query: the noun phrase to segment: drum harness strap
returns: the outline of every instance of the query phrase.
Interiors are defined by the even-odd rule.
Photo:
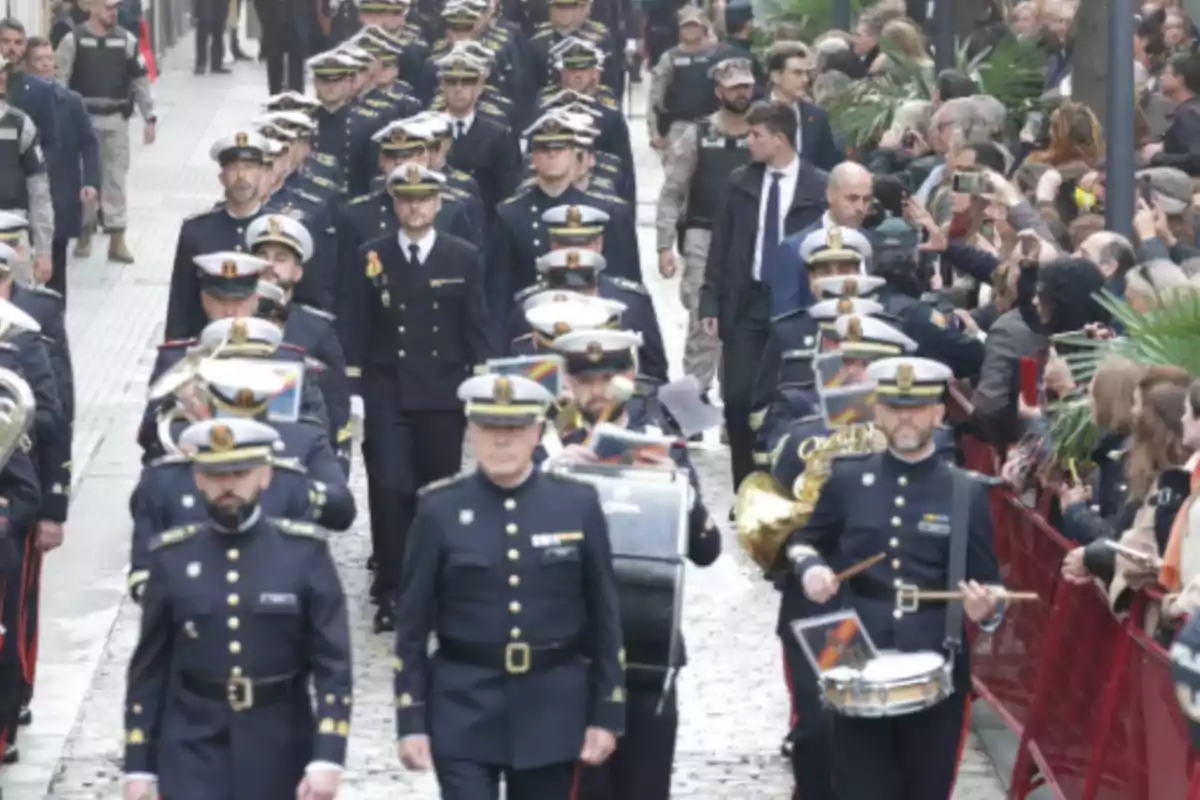
[[[948,569],[948,590],[957,592],[959,583],[965,579],[967,569],[972,481],[971,473],[957,468],[952,468],[951,533]],[[964,607],[962,601],[953,601],[946,604],[946,625],[944,646],[948,653],[948,669],[953,670],[954,659],[961,653]]]

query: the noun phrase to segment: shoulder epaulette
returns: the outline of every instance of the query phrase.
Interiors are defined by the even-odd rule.
[[[147,466],[152,467],[166,466],[169,465],[190,463],[190,459],[185,454],[170,454],[162,456],[151,461]]]
[[[337,184],[335,182],[321,176],[313,174],[315,175],[310,175],[310,180],[311,180],[318,185],[327,188],[337,188]],[[299,192],[303,190],[296,190]]]
[[[536,293],[545,289],[545,287],[538,283],[536,283],[523,288],[514,294],[514,301],[519,302]]]
[[[619,109],[619,106],[615,99],[607,95],[600,95],[595,99],[602,105],[611,109]]]
[[[177,544],[195,535],[202,528],[201,524],[194,523],[167,530],[163,532],[153,539],[150,545],[150,551],[153,552],[165,547]]]
[[[307,469],[304,465],[298,458],[290,457],[281,457],[271,459],[272,466],[277,469],[281,469],[302,474],[307,474]]]
[[[536,183],[536,176],[531,176],[524,179],[517,187],[517,192],[528,188],[532,186]]]
[[[524,187],[519,187],[517,191],[510,197],[501,202],[500,205],[509,205],[514,203],[523,197],[531,189],[536,185],[536,181]]]
[[[512,339],[512,343],[516,343],[521,342],[532,339],[535,333],[531,332],[516,337]]]
[[[459,199],[466,199],[472,197],[471,193],[457,186],[446,185],[446,192],[452,196]]]
[[[462,182],[473,182],[474,180],[470,174],[447,165],[443,171],[449,177]]]
[[[59,300],[63,300],[64,296],[58,291],[46,286],[33,284],[23,287],[35,293],[52,297]]]
[[[627,201],[615,195],[603,191],[591,190],[590,187],[587,193],[592,196],[615,205],[626,205]]]
[[[323,542],[327,541],[328,533],[322,528],[310,522],[303,522],[281,518],[273,518],[272,521],[281,532],[294,536],[314,539]]]
[[[607,195],[610,189],[615,190],[615,186],[611,179],[603,177],[591,177],[591,183],[605,190],[605,194]]]
[[[159,344],[159,349],[169,349],[186,346],[194,345],[197,341],[196,338],[169,340]]]
[[[436,40],[433,46],[433,50],[436,51],[441,49],[447,46],[447,40],[444,38]]]
[[[357,205],[371,200],[375,197],[375,193],[369,193],[356,196],[348,201],[348,205]]]
[[[363,102],[372,107],[378,109],[386,109],[390,108],[390,104],[387,101],[373,98],[368,98]]]
[[[379,117],[378,112],[372,110],[361,106],[358,106],[353,109],[353,113],[366,118],[374,119]]]
[[[296,303],[295,306],[306,312],[331,322],[336,321],[336,316],[334,313],[309,305],[300,303]]]
[[[557,470],[551,470],[545,473],[545,474],[552,479],[577,485],[595,485],[590,482],[569,473]]]
[[[339,162],[336,157],[320,152],[311,152],[311,157],[319,163],[328,166],[339,166]]]
[[[643,295],[649,296],[649,291],[641,284],[625,278],[616,276],[610,276],[611,282],[620,288]]]
[[[465,472],[461,472],[456,474],[430,483],[418,489],[418,496],[423,495],[445,488],[462,480],[471,473]]]
[[[318,203],[323,202],[321,198],[298,188],[293,190],[294,194],[310,202],[314,202]],[[331,186],[335,184],[330,183]]]

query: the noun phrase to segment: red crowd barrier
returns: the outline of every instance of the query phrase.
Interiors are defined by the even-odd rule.
[[[1076,586],[1060,579],[1060,563],[1073,545],[1010,491],[994,488],[991,497],[996,551],[1004,583],[1012,589],[1037,591],[1043,602],[1014,604],[1007,610],[1005,623],[993,636],[975,636],[972,645],[974,687],[1020,741],[1008,797],[1018,800],[1045,785],[1061,800],[1200,800],[1200,769],[1195,769],[1188,732],[1176,701],[1168,653],[1140,628],[1143,610],[1158,599],[1147,593],[1140,594],[1127,618],[1113,614],[1105,596],[1093,586]],[[999,460],[989,446],[968,435],[961,438],[965,467],[994,476]],[[956,395],[951,402],[951,418],[966,418],[969,405]]]

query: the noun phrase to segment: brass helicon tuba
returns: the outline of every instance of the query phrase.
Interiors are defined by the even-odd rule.
[[[8,369],[0,368],[0,389],[3,393],[0,397],[0,469],[8,462],[18,448],[26,448],[29,441],[27,435],[32,424],[36,405],[33,393],[27,382],[16,373]]]
[[[821,490],[830,473],[834,456],[876,452],[885,449],[887,439],[869,422],[838,427],[828,436],[810,436],[798,445],[798,455],[805,464],[804,471],[792,487],[785,487],[769,472],[758,471],[748,475],[739,488],[736,500],[736,531],[740,545],[769,578],[784,567],[782,549],[789,535],[807,522],[814,509]]]

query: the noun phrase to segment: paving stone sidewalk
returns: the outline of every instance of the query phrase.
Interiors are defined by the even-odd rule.
[[[138,265],[124,268],[103,263],[103,239],[90,262],[72,264],[69,328],[75,353],[80,420],[76,433],[76,486],[68,544],[47,563],[44,593],[46,607],[34,725],[22,735],[23,760],[0,778],[6,800],[113,798],[119,796],[124,669],[137,635],[138,609],[123,599],[129,529],[127,499],[139,469],[134,435],[155,346],[159,339],[175,238],[182,218],[212,202],[219,194],[208,146],[230,127],[256,115],[267,88],[261,66],[240,63],[232,76],[193,77],[189,41],[168,56],[155,91],[160,108],[160,139],[152,148],[135,147],[131,185],[131,241]],[[773,635],[777,598],[725,531],[726,555],[710,568],[688,572],[685,622],[691,661],[680,680],[680,726],[674,798],[758,800],[790,797],[790,773],[777,751],[788,717],[778,644]],[[398,767],[393,745],[390,639],[371,635],[365,564],[370,544],[362,510],[358,525],[331,543],[350,599],[355,651],[356,699],[349,761],[341,796],[350,800],[437,797],[432,777],[408,775]],[[643,225],[639,239],[672,361],[677,372],[685,318],[679,305],[677,284],[651,276],[655,266],[653,229]],[[730,502],[726,451],[713,441],[694,454],[710,510],[724,521]],[[955,796],[964,800],[996,800],[1004,796],[989,764],[971,741]],[[633,122],[643,222],[651,219],[661,172],[640,120]],[[361,464],[354,465],[359,509],[366,509]]]

